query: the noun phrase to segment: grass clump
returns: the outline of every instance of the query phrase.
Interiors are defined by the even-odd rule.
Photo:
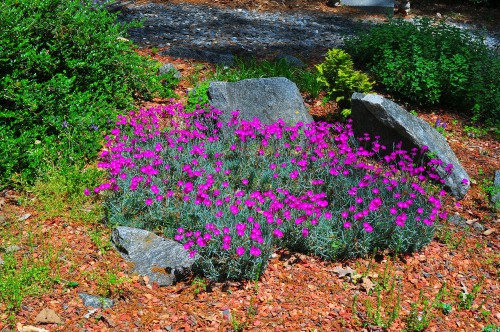
[[[346,49],[352,55],[356,62],[365,65],[379,83],[383,84],[388,92],[407,101],[423,105],[445,105],[470,114],[474,120],[495,124],[500,124],[500,57],[485,45],[481,36],[459,28],[442,23],[436,24],[428,19],[420,19],[412,23],[404,20],[392,20],[387,24],[380,24],[346,41]]]
[[[111,224],[163,230],[166,236],[180,241],[193,257],[198,257],[195,268],[211,280],[236,279],[256,279],[262,274],[273,251],[278,247],[309,253],[333,260],[367,255],[377,249],[405,253],[420,249],[432,240],[436,222],[447,215],[442,211],[441,196],[445,194],[437,185],[426,185],[429,178],[440,179],[435,172],[438,161],[432,160],[427,167],[417,165],[418,150],[409,152],[399,149],[377,162],[368,158],[385,149],[376,141],[364,136],[363,141],[371,141],[371,151],[358,146],[350,124],[331,124],[320,122],[287,126],[282,120],[267,126],[257,121],[240,120],[236,111],[229,122],[223,124],[218,118],[222,111],[214,109],[184,113],[181,104],[144,110],[119,117],[116,127],[107,138],[106,149],[101,155],[100,167],[108,171],[109,179],[91,191],[105,196],[108,219]],[[224,125],[234,134],[221,140],[218,135]]]
[[[151,98],[156,95],[167,96],[169,91],[162,83],[163,77],[157,76],[158,64],[135,53],[133,44],[124,38],[130,25],[116,24],[116,14],[111,14],[101,7],[92,6],[89,1],[67,0],[5,0],[0,7],[0,124],[0,187],[33,182],[49,167],[63,163],[68,165],[83,164],[93,159],[100,146],[102,131],[110,128],[118,110],[133,108],[134,100]]]
[[[308,70],[303,68],[299,68],[285,58],[281,58],[273,60],[265,60],[259,61],[253,58],[236,58],[235,64],[231,67],[218,66],[214,74],[208,78],[212,81],[221,81],[234,82],[246,79],[257,78],[284,77],[296,83],[300,91],[309,94],[311,98],[317,98],[322,90],[323,84],[317,80],[318,74],[315,70]]]

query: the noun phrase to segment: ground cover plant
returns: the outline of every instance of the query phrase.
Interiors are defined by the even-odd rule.
[[[256,78],[279,77],[285,77],[297,84],[300,91],[307,94],[312,98],[317,98],[324,86],[323,82],[318,81],[318,73],[315,69],[309,70],[305,68],[298,67],[293,63],[285,58],[279,58],[272,60],[258,60],[254,58],[236,58],[233,66],[229,67],[221,66],[217,66],[213,74],[209,75],[208,80],[215,81],[222,81],[233,82],[245,79]]]
[[[135,53],[133,44],[125,38],[129,25],[116,24],[116,15],[96,6],[91,6],[90,1],[64,0],[5,0],[0,8],[0,121],[0,187],[27,182],[31,184],[50,167],[60,165],[83,165],[93,159],[100,147],[101,130],[109,129],[118,110],[132,109],[137,100],[151,98],[156,95],[167,96],[170,90],[162,85],[162,81],[168,78],[157,76],[158,63]]]
[[[257,120],[250,122],[239,120],[237,111],[227,124],[217,119],[221,111],[214,109],[184,113],[181,104],[139,111],[120,116],[116,127],[107,138],[106,149],[101,155],[100,167],[108,170],[110,179],[96,188],[86,190],[86,194],[105,192],[109,224],[162,230],[166,236],[182,242],[192,257],[200,255],[195,267],[212,280],[259,278],[276,246],[309,253],[332,260],[363,256],[375,250],[388,250],[405,253],[420,249],[433,239],[435,222],[447,215],[442,209],[441,197],[446,193],[438,188],[443,181],[434,172],[439,165],[451,173],[452,167],[434,159],[426,165],[417,165],[420,151],[396,150],[383,158],[383,165],[367,159],[386,149],[366,135],[360,140],[373,145],[369,151],[357,145],[350,124],[316,122],[287,127],[282,120],[266,127]],[[433,179],[437,181],[434,185],[425,182]]]
[[[443,23],[436,23],[429,19],[418,19],[413,22],[401,20],[392,20],[387,24],[380,24],[346,41],[346,49],[354,58],[357,64],[364,66],[374,75],[375,79],[385,87],[388,92],[404,100],[422,105],[442,105],[451,107],[471,115],[473,119],[495,125],[500,123],[500,58],[497,53],[486,46],[481,35]]]

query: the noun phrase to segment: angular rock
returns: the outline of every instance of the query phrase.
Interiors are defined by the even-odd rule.
[[[61,324],[62,322],[61,318],[60,318],[54,310],[45,308],[37,314],[35,321],[38,324]]]
[[[180,243],[172,240],[162,238],[149,231],[128,227],[121,226],[114,229],[111,236],[112,241],[124,259],[133,263],[133,272],[143,276],[148,276],[151,283],[155,282],[160,286],[168,286],[182,279],[191,268],[196,258],[189,258],[189,254]]]
[[[203,50],[197,50],[181,47],[172,47],[159,53],[159,55],[164,56],[171,56],[177,58],[186,58],[204,61],[215,64],[230,66],[234,63],[234,56],[229,53],[221,53]]]
[[[284,77],[276,77],[273,78],[248,79],[236,82],[211,82],[208,91],[209,102],[213,107],[224,111],[221,116],[222,123],[226,123],[232,118],[231,111],[240,110],[240,119],[250,121],[257,117],[262,124],[270,124],[275,122],[280,118],[287,124],[295,124],[299,122],[310,123],[313,119],[305,105],[296,84]]]
[[[82,300],[84,304],[86,307],[101,308],[109,308],[113,307],[114,303],[114,301],[110,299],[102,297],[100,297],[85,293],[78,293],[78,295]]]
[[[361,136],[365,133],[369,133],[371,137],[380,136],[379,142],[387,147],[387,152],[391,152],[393,145],[401,141],[403,142],[403,148],[409,150],[414,147],[421,148],[426,145],[429,149],[429,152],[435,154],[436,158],[443,161],[443,165],[437,168],[437,172],[441,177],[445,179],[445,187],[449,190],[452,195],[458,199],[462,199],[465,195],[470,187],[470,179],[468,175],[449,146],[445,138],[431,126],[419,118],[411,114],[395,103],[376,94],[368,94],[354,93],[352,96],[352,109],[351,116],[353,120],[353,128],[356,136]],[[448,175],[444,168],[449,164],[453,164],[454,168],[452,174]],[[466,179],[466,183],[461,182]]]
[[[181,74],[179,71],[173,64],[169,63],[164,63],[158,70],[158,74],[161,75],[165,74],[172,73],[173,77],[179,79],[183,76]]]

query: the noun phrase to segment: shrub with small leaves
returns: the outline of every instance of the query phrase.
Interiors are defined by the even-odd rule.
[[[192,257],[196,257],[195,270],[213,280],[236,279],[257,279],[264,271],[270,256],[277,246],[318,255],[327,259],[339,259],[366,255],[378,249],[388,249],[402,253],[418,250],[432,240],[435,222],[447,216],[442,210],[441,200],[445,192],[437,188],[445,182],[434,171],[440,161],[433,159],[426,165],[416,165],[419,153],[416,149],[409,152],[399,149],[381,159],[370,159],[386,148],[365,134],[362,145],[354,138],[351,124],[305,123],[288,126],[281,120],[267,126],[257,120],[245,121],[238,118],[237,111],[226,124],[219,120],[220,110],[212,109],[185,113],[181,105],[169,106],[139,111],[120,116],[117,125],[106,138],[105,148],[98,166],[108,170],[109,180],[93,189],[94,193],[104,195],[110,224],[163,230],[166,236],[181,242]],[[219,138],[223,126],[233,133]],[[371,149],[362,148],[370,141]],[[91,196],[91,189],[86,189],[85,193]],[[428,181],[438,182],[428,186]],[[451,165],[445,168],[451,172]]]
[[[346,41],[346,47],[357,63],[362,64],[372,73],[377,81],[385,86],[388,92],[408,101],[424,105],[444,104],[472,114],[473,119],[495,124],[500,123],[500,58],[497,53],[487,47],[482,36],[460,28],[441,23],[437,24],[428,19],[418,19],[413,22],[402,20],[392,20],[387,24],[379,24]]]
[[[116,15],[87,1],[71,0],[4,0],[0,9],[0,112],[0,187],[25,182],[31,183],[51,165],[66,164],[83,164],[93,159],[100,148],[101,131],[110,129],[118,110],[132,109],[134,100],[151,98],[156,95],[169,96],[169,90],[162,85],[164,77],[156,76],[159,64],[136,53],[133,44],[125,38],[128,25],[116,24]]]

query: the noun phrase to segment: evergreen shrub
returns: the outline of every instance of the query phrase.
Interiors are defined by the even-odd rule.
[[[330,99],[336,101],[345,114],[349,114],[351,97],[354,92],[367,93],[371,91],[374,83],[370,81],[367,75],[354,69],[354,64],[350,55],[341,49],[331,49],[328,52],[324,62],[316,66],[319,73],[318,81],[325,85]]]

